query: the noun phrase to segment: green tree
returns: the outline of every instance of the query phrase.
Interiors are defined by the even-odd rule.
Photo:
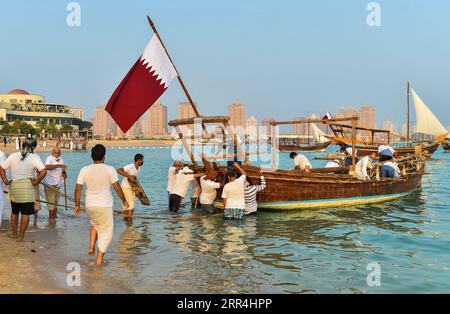
[[[20,125],[21,127],[22,121],[20,120],[15,120],[12,125],[11,127],[11,131],[14,133],[19,134],[20,130]]]
[[[2,132],[5,134],[7,134],[11,132],[11,127],[8,122],[4,122],[3,126],[2,127]]]
[[[53,123],[49,123],[47,129],[48,134],[53,136],[54,137],[55,137],[57,130],[56,124],[52,122]]]
[[[61,132],[66,133],[71,133],[73,130],[73,126],[69,125],[63,125],[61,129]]]
[[[29,124],[25,122],[22,121],[19,126],[20,134],[25,134],[25,135],[29,134],[33,135],[36,134],[36,130]]]

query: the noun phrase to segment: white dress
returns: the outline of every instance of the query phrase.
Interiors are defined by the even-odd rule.
[[[0,230],[1,228],[2,219],[4,202],[3,183],[1,179],[0,178]],[[0,150],[0,164],[2,163],[6,160],[6,156],[3,151]]]

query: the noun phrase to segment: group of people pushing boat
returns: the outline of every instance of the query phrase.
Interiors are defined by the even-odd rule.
[[[224,214],[224,219],[232,219],[241,220],[247,215],[251,215],[257,212],[256,194],[266,189],[266,184],[264,176],[260,174],[261,183],[258,185],[254,184],[248,176],[245,170],[236,162],[229,168],[217,171],[212,169],[207,171],[194,173],[194,170],[185,165],[180,161],[175,161],[173,165],[168,171],[168,181],[167,190],[169,198],[169,210],[174,213],[178,212],[181,206],[182,201],[186,196],[191,185],[193,193],[191,200],[191,208],[201,208],[205,213],[214,214],[218,212],[215,204],[218,191],[222,189],[221,197],[223,202]]]

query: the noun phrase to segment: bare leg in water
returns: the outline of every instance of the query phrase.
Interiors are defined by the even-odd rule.
[[[90,235],[90,242],[89,251],[88,255],[91,256],[95,256],[95,248],[98,237],[98,233],[97,232],[93,226],[91,226]]]
[[[11,218],[12,230],[13,231],[12,236],[15,239],[19,238],[18,237],[18,225],[19,215],[13,214],[11,214]]]
[[[99,250],[97,258],[97,260],[96,264],[99,266],[103,264],[103,258],[105,253],[100,251],[101,250]]]
[[[21,218],[20,228],[19,237],[17,240],[19,242],[23,242],[24,240],[24,236],[29,224],[29,216],[27,215],[22,215]]]
[[[90,241],[89,255],[91,256],[95,256],[95,249],[96,243],[98,239],[98,234],[94,227],[91,226]],[[103,264],[103,258],[105,254],[103,251],[102,253],[99,249],[96,263],[99,266]]]

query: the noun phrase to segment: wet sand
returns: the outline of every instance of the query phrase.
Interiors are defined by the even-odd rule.
[[[55,294],[68,293],[65,289],[57,286],[56,282],[51,277],[45,264],[45,240],[48,235],[44,230],[35,230],[30,225],[29,231],[26,236],[26,241],[20,244],[10,237],[11,233],[11,228],[9,219],[5,219],[10,215],[10,210],[5,208],[0,235],[0,294],[37,294]],[[39,232],[39,241],[37,241],[35,234]]]

